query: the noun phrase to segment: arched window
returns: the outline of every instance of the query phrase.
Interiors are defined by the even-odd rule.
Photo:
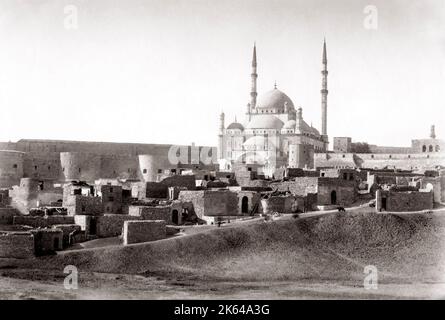
[[[427,148],[426,145],[423,145],[422,150],[422,152],[426,152]]]
[[[438,145],[436,145],[435,150],[436,152],[440,152],[440,146]]]
[[[433,152],[433,147],[431,144],[429,147],[429,152]]]

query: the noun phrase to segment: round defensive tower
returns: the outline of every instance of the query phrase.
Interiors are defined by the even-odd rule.
[[[25,155],[23,152],[8,150],[0,150],[0,188],[8,188],[19,184],[20,180],[23,176],[24,156]]]
[[[144,155],[139,155],[139,165],[140,173],[142,177],[145,182],[155,182],[156,180],[157,175],[160,168],[158,168],[161,163],[162,159],[158,156],[146,154]]]
[[[96,154],[79,152],[60,152],[60,158],[62,170],[62,174],[65,180],[76,180],[83,181],[92,182],[97,179],[101,178],[101,156]]]

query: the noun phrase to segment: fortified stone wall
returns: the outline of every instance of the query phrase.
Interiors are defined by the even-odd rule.
[[[59,153],[51,152],[29,152],[24,154],[24,173],[23,177],[27,177],[34,178],[42,180],[50,180],[57,181],[61,179],[61,170],[60,157]]]
[[[319,153],[315,154],[315,163],[316,167],[354,168],[354,167],[376,169],[383,169],[387,167],[407,170],[424,169],[434,169],[435,167],[440,165],[445,166],[445,153],[442,152],[426,154],[425,153],[399,154],[395,153],[387,154],[351,154]]]
[[[25,153],[15,151],[5,150],[0,150],[0,188],[4,188],[19,184],[20,180],[23,176],[24,158]]]

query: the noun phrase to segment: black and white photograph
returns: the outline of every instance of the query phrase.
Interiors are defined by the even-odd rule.
[[[174,301],[163,316],[208,318],[213,315],[271,315],[274,300],[443,300],[445,294],[445,0],[11,0],[0,0],[0,300],[155,300]],[[206,306],[206,301],[220,301],[214,308]]]

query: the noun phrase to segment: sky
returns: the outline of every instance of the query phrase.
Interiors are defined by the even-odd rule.
[[[305,1],[291,0],[121,0],[2,0],[0,4],[0,141],[16,141],[23,138],[98,141],[216,145],[220,112],[225,111],[226,126],[236,118],[241,121],[250,98],[250,70],[253,42],[257,45],[259,95],[273,88],[274,83],[291,98],[296,107],[302,106],[304,120],[321,129],[321,60],[323,37],[327,40],[328,58],[328,134],[331,140],[336,136],[350,136],[353,140],[388,146],[409,146],[411,139],[428,137],[431,124],[435,124],[437,137],[445,138],[444,108],[445,100],[445,0],[320,0]]]

